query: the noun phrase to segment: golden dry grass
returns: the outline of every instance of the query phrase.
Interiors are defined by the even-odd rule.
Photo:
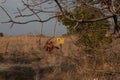
[[[43,47],[47,40],[51,38],[52,37],[41,37],[41,45],[38,43],[40,43],[39,39],[40,41],[40,37],[32,36],[15,36],[13,37],[0,37],[0,53],[5,53],[6,51],[10,53],[15,52],[15,51],[27,53],[29,52],[40,51],[42,49],[43,51]],[[68,52],[69,54],[71,50],[76,51],[79,49],[77,46],[76,47],[74,43],[77,39],[73,36],[69,37],[65,37],[64,36],[65,42],[62,46],[62,51],[66,54],[64,55],[68,55]],[[61,47],[59,46],[61,45],[57,44],[56,39],[58,37],[53,38],[52,40],[56,46]]]
[[[48,54],[45,53],[47,53],[43,48],[44,45],[49,38],[50,40],[50,37],[41,37],[41,44],[40,46],[39,41],[40,37],[32,36],[23,36],[5,37],[0,37],[0,53],[5,53],[7,44],[8,44],[8,47],[7,52],[10,53],[15,53],[17,50],[17,54],[19,54],[19,51],[21,54],[24,53],[28,55],[21,55],[23,56],[15,55],[17,56],[11,55],[8,56],[14,56],[12,57],[14,60],[19,59],[16,61],[21,65],[19,66],[20,68],[24,61],[30,61],[30,63],[24,63],[24,66],[29,64],[31,67],[35,69],[36,67],[36,71],[42,71],[38,74],[38,78],[40,78],[46,80],[90,80],[88,79],[93,80],[93,78],[99,78],[102,80],[101,77],[103,77],[107,80],[106,77],[110,78],[109,77],[109,73],[113,71],[118,71],[118,73],[120,69],[118,64],[115,63],[119,63],[119,59],[120,55],[119,56],[120,50],[120,40],[118,39],[114,41],[113,42],[113,43],[109,45],[105,48],[101,49],[100,53],[98,55],[94,56],[88,56],[84,55],[87,53],[82,52],[81,47],[76,46],[75,43],[77,39],[78,38],[72,35],[72,36],[64,36],[65,42],[62,46],[62,52],[59,51],[61,50],[54,50]],[[52,39],[52,40],[56,46],[60,47],[61,46],[56,43],[56,38],[58,37],[56,37]],[[9,58],[5,57],[3,64],[8,61],[12,60],[11,59],[7,60]],[[39,54],[41,60],[36,60],[38,57],[33,56]],[[119,74],[115,73],[111,73],[114,74],[118,77],[116,80],[119,80]],[[16,63],[8,63],[15,66]],[[108,64],[106,60],[108,60],[108,61],[111,65]],[[6,66],[8,67],[9,66],[5,64],[5,66]],[[32,54],[30,53],[35,53],[37,54]],[[113,61],[111,60],[112,58],[113,60]],[[21,63],[18,62],[23,62]],[[110,66],[113,65],[112,67]],[[111,76],[114,77],[116,76]],[[9,41],[9,45],[8,43]],[[20,61],[21,59],[22,61]],[[3,71],[4,73],[4,70]]]

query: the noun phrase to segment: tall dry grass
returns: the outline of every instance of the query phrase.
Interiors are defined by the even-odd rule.
[[[6,51],[10,53],[15,52],[15,51],[27,53],[36,51],[40,51],[40,48],[44,49],[43,48],[43,47],[48,39],[52,37],[41,37],[41,43],[42,43],[40,46],[39,42],[40,44],[39,38],[40,40],[40,37],[30,36],[16,36],[14,37],[0,37],[0,53],[5,53]],[[73,42],[75,39],[76,38],[72,36],[72,39],[67,37],[63,37],[65,38],[65,42],[62,46],[62,51],[67,54],[65,54],[63,55],[68,55],[68,53],[72,52],[69,50],[72,50],[77,51],[78,47],[73,44]],[[57,37],[53,38],[52,40],[54,44],[55,45],[59,47],[61,46],[58,44],[57,45],[56,39]]]
[[[102,48],[97,54],[93,55],[94,54],[89,55],[84,52],[81,47],[82,46],[77,46],[76,40],[77,42],[77,37],[73,36],[65,36],[65,43],[63,44],[61,49],[54,49],[53,51],[49,52],[45,51],[43,48],[43,47],[46,42],[50,37],[41,37],[41,42],[42,44],[40,46],[39,41],[40,37],[30,36],[17,36],[15,37],[0,37],[0,53],[5,53],[5,56],[11,54],[13,55],[9,55],[14,57],[10,58],[9,60],[7,56],[6,58],[7,58],[5,62],[15,61],[14,62],[14,66],[19,63],[19,67],[23,66],[28,67],[28,65],[33,68],[36,74],[35,75],[35,80],[98,80],[118,80],[120,79],[119,74],[120,70],[119,66],[120,62],[120,41],[119,39],[114,41],[113,43],[107,46]],[[56,46],[60,47],[61,46],[56,43],[56,38],[53,38],[52,40]],[[24,55],[21,54],[24,53]],[[25,63],[24,64],[24,65],[21,64]],[[14,55],[12,54],[15,53]],[[6,53],[7,51],[7,55]]]

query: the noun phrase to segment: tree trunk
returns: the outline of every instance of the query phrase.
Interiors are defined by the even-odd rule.
[[[119,34],[120,26],[119,28],[118,22],[117,15],[115,15],[113,16],[114,24],[114,34],[117,33]]]

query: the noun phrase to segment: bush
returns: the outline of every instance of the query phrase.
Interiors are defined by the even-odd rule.
[[[0,33],[0,37],[3,37],[4,35],[1,31]]]

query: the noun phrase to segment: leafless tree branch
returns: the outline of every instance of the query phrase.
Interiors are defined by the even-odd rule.
[[[58,1],[59,0],[55,0],[55,1],[59,8],[62,13],[64,14],[64,12],[61,6]]]
[[[12,18],[6,10],[1,6],[0,7],[6,14],[9,18],[11,21],[12,19]]]
[[[1,23],[12,23],[11,27],[12,26],[15,24],[25,24],[33,22],[46,22],[54,18],[61,17],[67,18],[68,20],[75,21],[77,23],[86,23],[100,21],[111,18],[113,18],[115,24],[114,27],[117,27],[117,33],[118,31],[118,19],[115,19],[115,16],[117,16],[117,12],[120,8],[120,7],[119,5],[117,9],[114,1],[115,0],[100,0],[96,1],[92,0],[87,1],[79,0],[80,1],[76,0],[52,0],[54,1],[50,0],[38,0],[40,1],[35,0],[31,0],[31,2],[29,1],[22,0],[22,2],[24,6],[24,8],[22,9],[17,8],[18,14],[19,15],[15,16],[15,18],[24,17],[29,17],[35,15],[38,19],[39,20],[35,19],[37,20],[22,21],[24,22],[14,21],[13,19],[3,7],[1,7],[2,9],[6,14],[9,18],[11,20],[4,22]],[[102,13],[104,14],[108,13],[107,15],[102,17],[89,20],[81,19],[77,19],[74,17],[70,17],[70,16],[66,14],[67,9],[69,9],[72,6],[69,5],[71,5],[75,6],[72,8],[75,8],[81,5],[82,6],[81,4],[96,8],[104,12]],[[54,4],[54,8],[53,8],[54,10],[52,11],[47,11],[46,9],[42,9],[41,5],[48,3],[49,6],[52,2]],[[44,13],[52,13],[55,15],[50,16],[48,19],[42,20],[39,15],[41,12]],[[23,15],[22,12],[23,12],[27,9],[29,10],[33,13],[29,14],[30,13]],[[59,8],[59,10],[55,11],[53,11],[56,9]],[[67,5],[68,8],[65,9],[64,9]],[[98,4],[101,4],[101,6],[98,6]],[[59,15],[57,14],[58,12],[59,14]],[[57,5],[58,7],[55,6]],[[70,7],[69,7],[68,6],[70,6]],[[116,31],[116,28],[115,29]]]
[[[12,23],[10,22],[17,24],[25,24],[33,22],[43,22],[41,23],[46,22],[50,20],[57,17],[60,17],[62,15],[57,15],[59,16],[54,16],[47,18],[49,19],[41,20],[33,20],[21,22],[14,21],[12,20],[4,22],[0,22],[3,23]]]
[[[1,3],[4,3],[8,0],[5,0]]]
[[[40,18],[38,14],[37,16],[37,13],[33,11],[33,9],[30,8],[29,5],[28,5],[22,0],[23,4],[32,12],[33,12],[33,15],[34,13],[36,17],[40,20],[42,19]]]

